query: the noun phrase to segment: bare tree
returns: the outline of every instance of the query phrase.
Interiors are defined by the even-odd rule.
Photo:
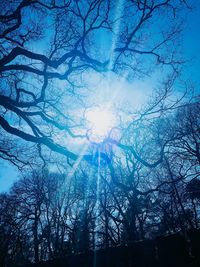
[[[75,138],[80,138],[85,136],[79,132],[81,121],[74,120],[72,110],[77,108],[79,92],[74,88],[81,83],[82,74],[87,75],[90,69],[97,73],[112,71],[120,73],[130,71],[130,77],[144,73],[148,73],[153,66],[166,66],[167,69],[172,68],[175,72],[182,60],[174,55],[178,50],[174,43],[178,42],[177,35],[180,31],[181,22],[178,18],[177,10],[187,6],[185,1],[164,0],[160,2],[151,0],[147,1],[125,1],[123,6],[117,6],[115,1],[87,0],[84,4],[80,1],[23,1],[14,1],[12,5],[5,1],[1,1],[1,13],[0,17],[1,29],[0,39],[1,53],[0,65],[1,77],[0,95],[1,112],[0,123],[2,130],[3,136],[8,137],[19,144],[32,145],[42,158],[46,151],[46,148],[58,153],[72,160],[77,160],[77,155],[68,147],[63,145],[62,138],[64,136]],[[5,146],[1,150],[1,157],[7,159],[20,167],[27,163],[14,148]],[[104,47],[99,54],[99,38],[105,39]],[[83,156],[87,161],[90,156]]]

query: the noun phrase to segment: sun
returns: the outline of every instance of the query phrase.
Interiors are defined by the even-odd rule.
[[[90,140],[91,141],[98,142],[102,142],[109,134],[109,133],[116,123],[116,118],[112,110],[106,107],[95,107],[88,109],[85,114],[86,121],[88,132],[88,136]]]

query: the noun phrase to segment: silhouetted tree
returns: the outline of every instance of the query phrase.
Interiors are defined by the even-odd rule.
[[[63,134],[70,138],[83,137],[87,136],[78,133],[81,124],[80,120],[75,121],[71,114],[72,109],[80,108],[84,114],[84,107],[78,103],[79,92],[74,90],[83,81],[82,77],[92,71],[99,73],[111,71],[121,74],[130,71],[130,78],[147,74],[154,66],[170,67],[172,71],[177,71],[178,67],[182,62],[175,43],[178,43],[178,37],[182,23],[178,15],[188,7],[186,1],[181,1],[164,0],[159,2],[155,0],[143,1],[124,1],[122,6],[116,6],[116,2],[111,0],[95,0],[82,2],[73,0],[69,1],[33,1],[25,0],[9,2],[4,0],[1,4],[0,25],[0,44],[1,48],[0,63],[1,82],[0,91],[0,98],[1,112],[0,123],[5,142],[10,137],[13,143],[18,143],[19,148],[12,146],[3,146],[0,151],[0,156],[11,161],[21,168],[28,161],[21,155],[25,145],[29,147],[30,151],[37,151],[43,161],[47,150],[49,149],[73,160],[77,160],[77,155],[61,141]],[[99,37],[105,39],[104,48],[100,50]],[[84,155],[87,160],[92,158]],[[113,39],[114,45],[110,44]]]

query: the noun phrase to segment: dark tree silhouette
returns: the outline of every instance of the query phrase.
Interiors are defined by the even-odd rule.
[[[191,95],[191,84],[178,80],[184,61],[181,55],[180,37],[184,16],[190,7],[189,2],[181,0],[133,0],[119,1],[118,6],[114,0],[61,1],[41,0],[22,0],[8,1],[2,0],[0,4],[0,127],[0,157],[21,169],[26,169],[7,194],[0,194],[0,266],[7,267],[30,264],[63,266],[64,258],[69,266],[90,265],[92,261],[99,266],[179,266],[198,266],[199,260],[200,195],[199,165],[200,161],[200,103],[198,97]],[[99,143],[90,140],[85,118],[85,113],[90,103],[86,99],[89,81],[93,75],[109,75],[113,77],[124,76],[131,81],[151,75],[154,70],[158,73],[159,85],[147,103],[138,110],[127,107],[125,112],[118,107],[119,114],[123,112],[126,122],[121,117],[117,126]],[[79,144],[85,141],[88,146],[85,150],[79,153]],[[173,93],[173,88],[184,84],[184,91]],[[115,130],[121,134],[115,139]],[[48,260],[52,262],[40,263]]]
[[[38,1],[26,0],[9,2],[3,0],[0,4],[1,13],[0,18],[0,42],[1,50],[0,61],[1,83],[1,94],[0,98],[1,112],[0,123],[2,130],[2,136],[18,143],[19,149],[5,145],[0,152],[3,159],[9,160],[20,167],[27,163],[20,150],[24,151],[24,146],[34,148],[42,158],[47,148],[73,160],[77,159],[76,153],[60,142],[58,136],[63,136],[63,133],[73,138],[82,137],[81,133],[77,133],[81,122],[73,120],[72,109],[76,108],[77,94],[73,91],[80,83],[82,74],[88,75],[89,71],[100,72],[110,72],[123,73],[129,71],[131,78],[148,73],[154,66],[163,66],[176,72],[182,61],[177,52],[178,36],[181,25],[178,14],[187,7],[186,1],[173,1],[169,0],[157,1],[125,1],[116,13],[116,2],[109,0],[96,0],[83,2],[74,0],[64,1]],[[99,38],[104,38],[104,49],[99,52]],[[67,99],[70,92],[72,92],[72,101]],[[63,86],[59,85],[59,81],[64,81]],[[85,159],[91,159],[87,155]],[[26,143],[19,140],[27,141]]]

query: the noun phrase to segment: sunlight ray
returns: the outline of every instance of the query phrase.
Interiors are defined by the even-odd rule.
[[[71,171],[68,175],[69,180],[72,176],[73,178],[73,176],[77,169],[83,158],[85,153],[87,150],[89,146],[89,143],[85,141],[85,143],[84,143],[79,156],[75,163],[74,163],[73,167]]]
[[[112,40],[112,44],[110,52],[110,59],[108,68],[111,69],[113,67],[114,57],[114,51],[116,47],[116,44],[118,40],[118,37],[120,29],[121,20],[120,18],[123,12],[124,6],[124,4],[125,0],[118,0],[118,2],[116,6],[115,15],[114,21],[115,20],[117,20],[116,24],[115,22],[114,31],[114,35]]]
[[[70,183],[71,185],[71,183],[73,176],[74,175],[82,160],[86,151],[87,151],[89,145],[88,142],[85,141],[82,146],[83,146],[81,150],[80,149],[80,154],[78,158],[74,164],[71,170],[66,176],[65,180],[61,189],[60,193],[66,193],[66,188],[67,188]],[[70,191],[70,186],[69,189]]]

